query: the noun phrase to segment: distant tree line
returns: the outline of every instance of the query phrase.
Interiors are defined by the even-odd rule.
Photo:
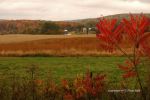
[[[35,20],[0,20],[0,34],[64,34],[64,30],[68,30],[68,32],[73,32],[82,34],[83,32],[83,28],[91,29],[91,31],[95,33],[99,33],[99,30],[96,29],[96,25],[99,21],[99,18],[95,18],[91,19],[87,19],[72,21],[51,21]],[[127,18],[127,20],[129,16],[126,14],[121,14],[117,15],[109,16],[104,17],[108,19],[116,18],[118,19],[118,23],[117,26],[119,24],[122,18]],[[150,18],[150,14],[145,15]],[[150,31],[150,26],[148,30]],[[135,14],[133,15],[137,15],[139,14]]]
[[[0,34],[62,34],[64,33],[64,29],[66,29],[70,31],[72,31],[76,29],[76,28],[80,26],[81,25],[79,25],[72,23],[60,22],[44,21],[40,21],[24,20],[15,20],[17,21],[13,20],[12,21],[8,20],[10,21],[6,20],[2,20],[4,21],[0,21]]]
[[[68,32],[74,32],[82,34],[82,32],[84,27],[95,27],[96,24],[91,22],[89,22],[85,24],[85,23],[74,22],[56,21],[57,22],[49,21],[33,20],[1,20],[0,23],[0,34],[64,34],[64,30],[68,30]]]

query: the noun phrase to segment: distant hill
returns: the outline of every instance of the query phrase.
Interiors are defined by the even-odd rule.
[[[98,18],[93,18],[83,19],[75,20],[71,20],[71,22],[76,22],[84,25],[93,24],[91,25],[96,25],[97,22],[98,24],[99,18],[102,18],[100,17]],[[126,18],[129,19],[129,14],[116,14],[117,15],[102,16],[105,18],[110,18],[108,19],[116,18],[120,21],[122,18]],[[144,15],[150,18],[150,13],[145,13]],[[139,15],[141,14],[132,14],[134,16]]]
[[[36,20],[8,20],[0,19],[0,34],[61,34],[65,33],[63,32],[66,28],[69,31],[74,31],[78,32],[82,31],[82,28],[85,27],[95,27],[98,22],[100,17],[98,18],[94,18],[82,19],[76,20],[60,21],[52,21]],[[123,18],[129,18],[129,14],[118,14],[114,15],[104,16],[106,18],[115,18],[119,19],[119,21]],[[150,14],[143,14],[146,16],[150,18]],[[138,14],[132,14],[135,15],[140,15]]]

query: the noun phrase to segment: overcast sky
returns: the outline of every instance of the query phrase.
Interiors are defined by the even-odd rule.
[[[150,0],[0,0],[0,19],[30,19],[53,20],[67,20],[78,19],[89,18],[100,17],[101,15],[106,16],[104,15],[109,15],[123,13],[130,13],[128,12],[135,13],[142,13],[140,12],[146,13],[150,13]]]

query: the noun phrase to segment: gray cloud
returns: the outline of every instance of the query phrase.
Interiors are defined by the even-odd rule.
[[[0,0],[0,19],[35,19],[54,20],[67,20],[84,18],[97,17],[98,17],[101,15],[107,15],[121,13],[129,13],[127,12],[138,13],[142,12],[146,13],[150,13],[149,8],[150,10],[150,1],[148,0]]]
[[[125,1],[136,1],[143,2],[147,2],[148,3],[149,2],[150,4],[150,0],[122,0]]]

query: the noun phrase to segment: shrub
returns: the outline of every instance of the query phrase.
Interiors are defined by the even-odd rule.
[[[101,19],[99,23],[98,22],[97,27],[101,33],[97,35],[98,38],[102,41],[103,41],[101,45],[104,49],[110,52],[112,52],[117,49],[121,51],[127,58],[127,59],[123,65],[119,65],[119,68],[124,71],[124,74],[121,76],[125,79],[134,77],[137,79],[137,83],[138,83],[141,90],[141,94],[144,100],[146,100],[146,96],[141,79],[140,80],[139,67],[140,63],[144,63],[142,62],[141,61],[141,56],[147,54],[145,55],[149,55],[150,53],[150,47],[147,43],[149,36],[150,36],[150,32],[146,32],[150,24],[149,19],[142,14],[139,16],[133,16],[131,13],[129,21],[128,19],[123,18],[121,23],[116,27],[117,19],[104,19],[106,18]],[[122,39],[123,33],[122,35],[123,30],[126,34],[126,39],[130,39],[129,40],[131,44],[131,48],[133,49],[132,54],[132,56],[129,56],[125,50],[119,45],[122,41]]]

